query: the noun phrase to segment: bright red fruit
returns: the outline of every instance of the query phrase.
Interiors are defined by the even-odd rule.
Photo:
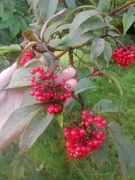
[[[70,127],[64,128],[64,132],[66,139],[66,147],[70,158],[81,158],[85,156],[90,153],[91,153],[95,150],[99,149],[102,143],[106,140],[106,136],[103,131],[102,129],[106,127],[107,123],[107,121],[101,116],[96,116],[95,113],[87,110],[83,110],[85,111],[82,111],[82,119],[80,123],[75,123],[75,125]]]
[[[66,99],[72,96],[71,92],[68,92],[68,90],[64,88],[65,87],[61,84],[59,84],[55,81],[57,76],[54,72],[47,71],[40,67],[35,67],[31,72],[32,75],[33,73],[33,77],[31,79],[31,84],[33,88],[30,93],[30,95],[35,97],[35,99],[41,103],[43,103],[47,106],[45,110],[51,114],[55,114],[60,113],[63,109],[63,104]]]
[[[34,57],[35,54],[33,49],[28,49],[25,53],[21,60],[20,65],[23,66]]]
[[[134,63],[135,61],[135,46],[129,45],[127,46],[118,48],[114,51],[112,55],[112,59],[114,59],[114,61],[118,64],[123,67],[125,67],[129,66],[129,65]]]

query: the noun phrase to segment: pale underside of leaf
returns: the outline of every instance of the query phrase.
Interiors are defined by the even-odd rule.
[[[41,134],[43,133],[50,123],[53,118],[53,115],[48,114],[44,114],[46,113],[42,111],[38,113],[30,123],[28,127],[23,133],[21,136],[20,145],[20,151],[23,152],[30,148],[36,141]]]
[[[21,135],[28,126],[30,122],[37,114],[43,107],[40,105],[31,105],[33,106],[29,106],[17,109],[15,112],[13,112],[4,125],[0,131],[0,149],[2,149],[13,142],[15,140]]]

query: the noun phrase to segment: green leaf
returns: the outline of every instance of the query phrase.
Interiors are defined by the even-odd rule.
[[[6,46],[1,46],[0,49],[0,56],[4,55],[8,53],[21,51],[21,49],[19,45],[15,44],[14,45]]]
[[[32,88],[27,88],[27,90],[26,88],[23,96],[22,105],[21,103],[22,107],[23,107],[32,105],[37,104],[40,102],[36,101],[34,97],[30,95],[30,90],[31,92]]]
[[[111,0],[99,0],[99,2],[97,8],[99,10],[103,12],[108,10],[110,7]]]
[[[43,107],[40,105],[31,105],[33,106],[29,106],[17,109],[15,112],[13,112],[2,128],[0,132],[0,149],[2,149],[13,142],[16,139],[26,130],[30,122],[38,113]]]
[[[50,41],[48,45],[51,47],[56,47],[62,50],[62,49],[69,48],[69,47],[76,48],[76,47],[84,45],[86,43],[92,39],[93,39],[93,36],[90,34],[81,34],[83,33],[79,30],[81,29],[77,29],[77,30],[70,33],[64,37],[62,38],[64,39],[54,39]]]
[[[99,113],[108,112],[117,112],[118,110],[118,108],[113,104],[111,100],[106,99],[102,99],[98,101],[93,108],[94,110],[95,111]]]
[[[124,30],[124,36],[126,33],[135,21],[135,16],[134,15],[130,15],[127,13],[128,14],[124,14],[122,21]]]
[[[131,175],[132,171],[133,173],[135,169],[135,147],[131,144],[129,142],[127,138],[123,137],[120,133],[120,128],[118,124],[115,122],[113,122],[109,124],[109,128],[111,136],[116,147],[119,157],[122,170],[123,174],[123,175],[127,177]]]
[[[101,167],[106,160],[107,159],[107,155],[109,144],[107,139],[101,146],[101,147],[92,154],[92,158],[93,157],[95,162],[97,166],[97,167]]]
[[[59,21],[53,22],[46,30],[44,34],[44,38],[45,42],[48,42],[50,37],[56,29],[58,27],[62,24],[62,22],[60,19]]]
[[[40,13],[42,17],[46,17],[46,19],[47,19],[53,15],[54,15],[54,14],[56,11],[58,4],[59,1],[57,0],[40,0],[39,3],[39,5]]]
[[[26,131],[21,135],[20,146],[20,151],[23,152],[27,150],[35,143],[39,136],[43,133],[50,123],[53,118],[53,115],[47,114],[46,115],[44,110],[45,109],[41,110],[38,114],[30,123]]]
[[[92,43],[91,48],[91,58],[94,59],[98,57],[103,53],[105,46],[105,40],[102,38],[95,38]]]
[[[7,88],[24,87],[29,86],[31,86],[31,77],[32,79],[31,69],[29,68],[20,68],[18,69],[14,72],[14,73],[10,82]]]
[[[27,68],[31,68],[31,69],[35,67],[36,66],[40,66],[38,67],[42,66],[43,66],[43,65],[39,59],[32,59],[26,63],[25,66]]]
[[[89,22],[90,23],[85,23],[82,28],[82,33],[87,33],[85,32],[91,31],[102,28],[106,27],[106,25],[102,20],[98,19],[94,20]]]
[[[104,55],[104,57],[107,62],[110,61],[112,54],[112,48],[109,42],[105,41]]]
[[[98,15],[100,13],[98,11],[94,10],[88,10],[86,11],[80,12],[80,13],[76,15],[71,25],[70,30],[70,31],[74,31],[83,23],[87,20],[94,16]]]
[[[82,78],[84,79],[79,80],[76,87],[74,91],[76,95],[77,94],[80,93],[86,90],[93,88],[97,87],[96,86],[92,81],[87,78]]]
[[[66,4],[70,10],[71,9],[72,9],[76,7],[76,5],[75,0],[70,1],[72,0],[65,0]]]

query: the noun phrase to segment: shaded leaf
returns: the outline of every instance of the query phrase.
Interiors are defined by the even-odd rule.
[[[87,78],[82,78],[84,79],[79,80],[76,87],[74,91],[76,95],[77,94],[80,93],[91,88],[95,88],[96,86],[92,81]]]
[[[21,152],[25,151],[31,147],[36,141],[41,134],[43,133],[50,123],[53,118],[53,115],[47,114],[46,115],[44,109],[42,109],[37,115],[30,123],[26,131],[22,134],[20,142],[20,150]]]
[[[100,148],[93,153],[92,157],[93,157],[95,162],[97,166],[97,167],[101,167],[106,160],[107,158],[107,153],[109,144],[107,139],[101,146]]]
[[[81,33],[80,29],[76,29],[78,30],[72,32],[67,35],[62,39],[54,39],[50,41],[48,45],[51,47],[56,47],[60,49],[63,49],[71,47],[73,48],[83,45],[89,41],[89,40],[93,39],[93,36],[90,34],[85,34],[87,33],[83,34]]]
[[[13,112],[2,128],[0,132],[0,149],[4,149],[3,148],[11,143],[21,135],[28,126],[30,122],[38,113],[43,107],[40,105],[31,105],[33,106],[29,106],[17,109],[15,112]]]
[[[124,14],[122,21],[124,30],[124,34],[126,34],[126,33],[135,21],[135,15],[131,15],[127,13],[128,14]]]
[[[104,57],[106,61],[110,61],[112,54],[112,48],[109,42],[105,41],[104,55]]]
[[[15,44],[14,45],[6,46],[1,46],[0,49],[0,56],[8,53],[14,52],[21,51],[21,49],[19,45]]]
[[[53,22],[46,30],[44,34],[44,38],[45,42],[48,42],[50,37],[52,34],[56,29],[58,27],[62,24],[62,20],[58,20],[60,21]]]
[[[71,9],[72,9],[76,7],[76,5],[75,0],[70,1],[72,0],[65,0],[66,4],[70,10]]]
[[[122,170],[123,174],[123,175],[127,177],[127,176],[131,175],[132,171],[133,173],[135,169],[135,147],[131,144],[129,142],[127,138],[123,137],[120,133],[120,129],[119,125],[115,122],[113,122],[109,124],[110,133],[117,150],[119,157]]]
[[[113,104],[111,100],[106,99],[102,99],[96,103],[94,107],[93,106],[94,111],[101,113],[104,112],[117,112],[118,110],[118,108]]]
[[[91,48],[91,57],[94,59],[98,57],[103,53],[105,46],[105,40],[102,38],[95,38],[92,43]]]

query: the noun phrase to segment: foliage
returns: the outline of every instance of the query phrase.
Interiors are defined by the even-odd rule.
[[[120,86],[126,83],[122,78],[128,76],[127,72],[129,70],[118,68],[111,59],[112,52],[116,44],[123,47],[122,41],[126,39],[127,33],[129,29],[134,23],[134,6],[129,7],[128,1],[123,12],[114,8],[115,5],[113,1],[91,1],[90,5],[86,0],[86,5],[80,6],[81,1],[76,1],[72,4],[68,0],[60,2],[56,0],[54,1],[27,1],[31,6],[35,15],[35,20],[39,22],[33,24],[33,30],[27,31],[23,34],[27,42],[26,46],[18,57],[17,62],[18,68],[13,75],[11,80],[6,89],[18,88],[26,90],[24,95],[23,106],[12,113],[0,132],[0,149],[4,148],[15,140],[20,137],[20,144],[19,148],[20,156],[14,155],[15,159],[8,157],[8,153],[4,157],[4,151],[1,152],[1,157],[4,159],[3,162],[10,162],[10,166],[12,170],[8,172],[12,174],[13,179],[27,179],[25,177],[41,179],[46,175],[48,179],[78,179],[106,179],[110,178],[110,174],[113,170],[112,179],[126,178],[132,174],[135,168],[135,159],[134,157],[135,149],[120,133],[120,129],[118,125],[114,120],[125,126],[128,111],[125,105],[128,101],[128,95],[132,100],[132,94],[128,93],[123,95],[123,90],[126,87]],[[108,126],[102,129],[107,139],[95,153],[81,160],[69,160],[65,151],[64,144],[65,142],[61,128],[79,124],[80,127],[85,124],[80,116],[82,110],[87,109],[92,109],[97,113],[108,117]],[[63,107],[63,111],[56,115],[49,114],[47,110],[48,101],[42,102],[29,96],[29,93],[34,86],[33,84],[38,82],[32,80],[31,69],[34,73],[35,77],[40,79],[42,83],[42,77],[36,77],[35,72],[42,71],[44,66],[44,72],[49,72],[55,75],[61,75],[61,79],[64,73],[63,69],[69,65],[76,69],[76,78],[73,74],[68,80],[73,82],[77,81],[77,85],[71,90],[74,101],[71,102],[71,106],[65,108],[63,101],[60,102]],[[21,60],[27,54],[28,49],[32,49],[36,57],[23,67],[21,67]],[[119,175],[119,166],[116,159],[119,156],[123,176]],[[39,63],[39,59],[44,56],[47,60],[46,65]],[[101,170],[97,171],[95,165],[93,165],[94,160],[97,167],[104,168],[105,174]],[[12,50],[10,45],[2,54],[6,54]],[[27,155],[22,154],[33,145],[33,148],[29,150]],[[1,174],[2,178],[8,177],[8,174]],[[115,17],[115,13],[120,13],[119,18]],[[119,74],[122,83],[116,78]],[[112,142],[114,142],[118,155],[117,155]],[[34,162],[29,171],[27,168],[33,162]],[[11,145],[9,148],[16,148],[16,145]],[[18,33],[15,30],[13,37]],[[55,85],[58,88],[60,81]],[[52,100],[51,103],[60,103]],[[119,100],[116,96],[120,93]],[[38,65],[38,69],[32,69]],[[118,107],[113,104],[114,100]],[[53,75],[53,82],[56,83]],[[69,10],[63,9],[65,6]],[[124,111],[120,110],[122,106]],[[36,28],[36,32],[32,31]],[[129,77],[133,77],[131,73]],[[46,83],[45,78],[43,83]],[[17,171],[20,174],[18,177]],[[67,79],[63,82],[66,83]],[[116,114],[112,114],[114,111]],[[122,73],[123,77],[120,76]],[[53,83],[54,90],[55,86]]]

